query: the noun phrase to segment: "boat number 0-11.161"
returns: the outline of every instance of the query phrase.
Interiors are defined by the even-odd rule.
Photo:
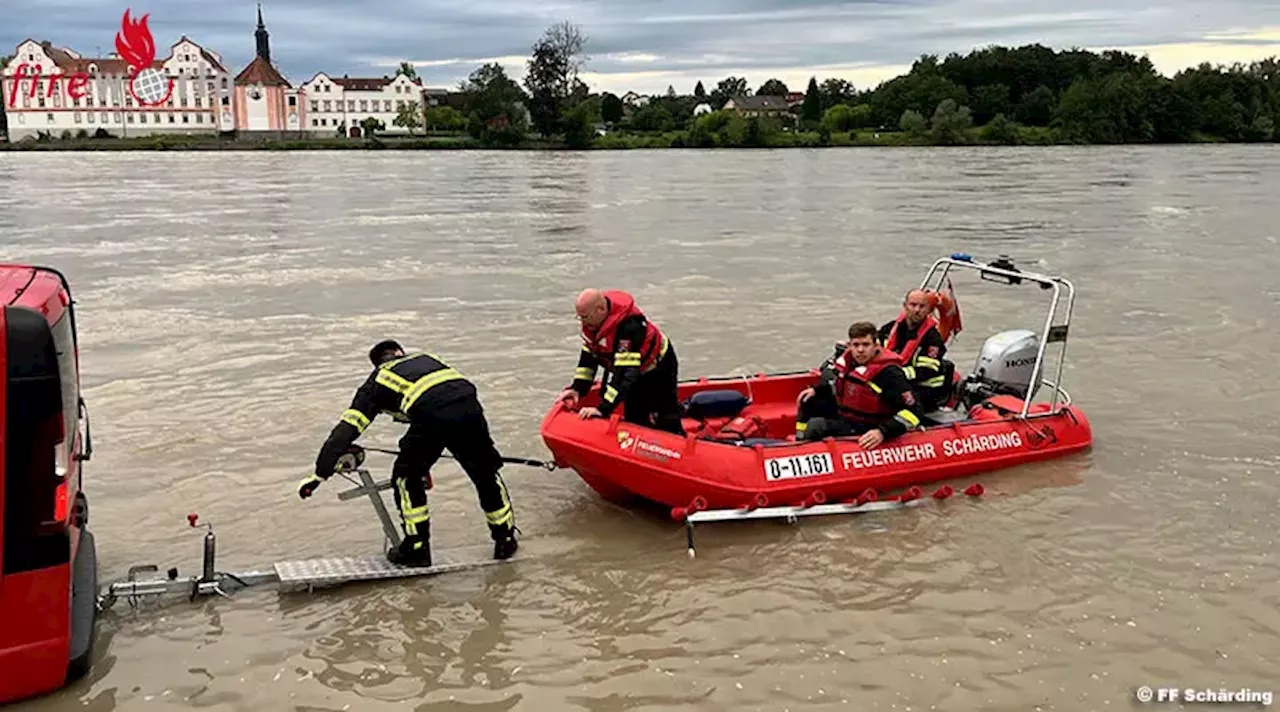
[[[833,458],[830,453],[822,452],[787,457],[775,458],[765,460],[765,473],[769,481],[784,479],[809,477],[830,474],[834,472]]]

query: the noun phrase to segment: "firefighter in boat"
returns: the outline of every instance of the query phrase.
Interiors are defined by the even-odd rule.
[[[475,486],[494,541],[494,559],[509,559],[517,550],[513,506],[499,472],[503,463],[493,443],[476,388],[470,381],[435,355],[423,353],[407,354],[397,342],[389,340],[376,344],[368,354],[374,370],[356,392],[349,408],[344,412],[317,455],[314,475],[300,482],[298,495],[305,500],[347,460],[347,470],[353,453],[362,462],[364,450],[351,444],[381,412],[410,426],[399,442],[399,453],[394,462],[392,477],[405,538],[399,547],[388,550],[387,559],[397,565],[430,566],[428,490],[430,470],[447,447]]]
[[[797,399],[796,441],[801,441],[860,434],[859,444],[867,450],[921,426],[920,411],[915,393],[900,363],[899,355],[882,347],[876,340],[877,327],[871,322],[857,322],[848,329],[849,342],[845,352],[823,371],[817,386],[805,389]]]
[[[952,370],[950,363],[942,360],[946,353],[945,342],[939,331],[939,322],[932,314],[936,305],[925,290],[915,289],[907,293],[903,303],[903,310],[897,318],[883,325],[877,333],[877,339],[882,346],[902,357],[902,369],[913,387],[922,412],[930,412],[936,410],[947,402],[950,394]]]
[[[572,407],[591,390],[598,367],[603,369],[601,404],[597,407],[584,407],[579,413],[580,418],[609,417],[618,406],[624,404],[625,421],[683,435],[681,407],[677,396],[678,364],[675,350],[667,337],[635,304],[635,299],[624,291],[586,289],[577,297],[576,306],[583,342],[574,380],[558,397]]]

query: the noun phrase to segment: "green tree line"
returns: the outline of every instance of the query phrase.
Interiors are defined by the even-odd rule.
[[[687,95],[670,88],[641,106],[625,106],[616,94],[593,92],[577,77],[585,61],[586,37],[571,23],[554,24],[533,47],[523,87],[495,63],[481,66],[461,86],[461,109],[429,109],[426,127],[438,130],[464,130],[485,143],[515,145],[536,137],[577,147],[812,145],[865,142],[954,144],[975,143],[1173,143],[1207,141],[1248,142],[1280,141],[1280,59],[1227,66],[1201,65],[1169,77],[1161,75],[1147,58],[1120,51],[1055,50],[1038,44],[1015,47],[990,46],[964,55],[922,55],[907,73],[863,90],[840,78],[810,78],[801,101],[789,112],[748,118],[722,107],[731,98],[755,95],[783,96],[791,92],[784,82],[772,78],[753,91],[744,77],[721,78],[709,92],[700,80]],[[694,113],[704,103],[713,111]]]

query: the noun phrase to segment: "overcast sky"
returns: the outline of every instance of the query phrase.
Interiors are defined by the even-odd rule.
[[[1227,63],[1280,55],[1280,4],[1275,0],[1167,0],[1159,5],[1143,0],[896,0],[845,2],[810,0],[347,0],[267,0],[263,5],[274,62],[296,86],[321,70],[337,75],[376,76],[392,73],[401,60],[413,61],[427,86],[451,87],[485,61],[500,61],[519,79],[531,46],[547,26],[562,19],[577,23],[588,37],[587,82],[599,90],[661,92],[669,85],[686,94],[700,78],[709,90],[726,75],[746,76],[753,89],[772,76],[781,78],[794,90],[803,90],[809,76],[846,78],[863,88],[900,74],[922,53],[964,52],[989,44],[1014,45],[1039,42],[1055,48],[1121,48],[1147,54],[1166,74],[1201,61]],[[0,54],[8,54],[25,38],[45,39],[87,55],[112,52],[125,4],[111,0],[0,0]],[[253,57],[256,3],[250,0],[155,0],[133,4],[133,14],[152,13],[149,21],[161,58],[183,33],[220,54],[235,74]]]

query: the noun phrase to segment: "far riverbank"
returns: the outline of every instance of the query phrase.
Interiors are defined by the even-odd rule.
[[[477,139],[462,133],[411,137],[262,139],[195,135],[92,138],[88,137],[32,139],[0,143],[0,151],[247,151],[274,150],[296,151],[313,150],[617,150],[681,148],[785,148],[933,146],[1084,145],[1052,128],[1016,126],[996,127],[989,125],[946,135],[933,132],[873,131],[828,132],[824,131],[776,132],[762,135],[724,131],[709,135],[683,131],[652,133],[628,132],[610,133],[572,144],[559,140],[526,139],[517,143],[498,143]],[[1228,143],[1225,139],[1197,133],[1188,143]]]

